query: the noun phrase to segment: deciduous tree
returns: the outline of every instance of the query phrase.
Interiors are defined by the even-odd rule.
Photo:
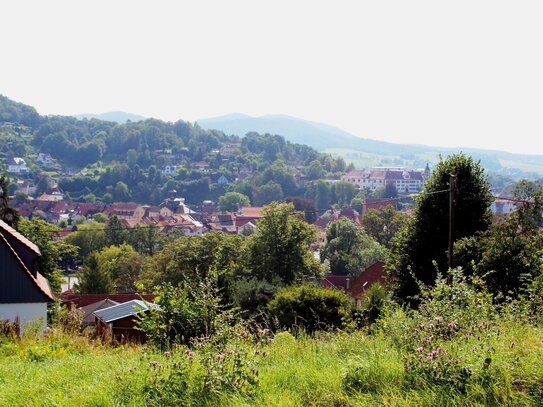
[[[276,276],[285,284],[290,284],[300,279],[321,275],[321,268],[314,256],[309,245],[316,240],[316,229],[303,220],[303,214],[295,211],[292,204],[283,204],[273,203],[263,209],[263,216],[258,222],[256,231],[248,238],[246,255],[247,268],[254,277],[272,282]]]
[[[451,175],[456,176],[456,181],[453,234],[456,239],[472,236],[476,233],[487,229],[490,225],[491,215],[489,208],[492,198],[489,184],[479,163],[464,154],[457,154],[449,157],[438,164],[426,186],[424,192],[419,195],[414,216],[399,233],[395,244],[387,261],[387,268],[394,282],[393,288],[397,298],[409,302],[419,291],[416,279],[427,285],[433,284],[437,275],[436,267],[445,274],[447,268],[447,249],[449,245],[449,191]]]

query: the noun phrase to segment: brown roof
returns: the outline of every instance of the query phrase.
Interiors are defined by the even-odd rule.
[[[384,207],[392,205],[396,210],[397,208],[397,200],[393,199],[368,198],[366,198],[365,204],[363,207],[363,215],[369,209],[377,209],[384,208]]]
[[[241,207],[240,213],[241,212],[241,217],[246,217],[261,218],[262,216],[262,207]]]
[[[353,282],[349,290],[353,297],[357,299],[360,299],[368,288],[375,283],[379,282],[383,283],[386,277],[385,264],[384,262],[378,261],[372,265],[362,272],[358,278]]]
[[[43,294],[49,301],[54,301],[54,298],[48,283],[46,279],[37,271],[35,276],[26,266],[18,254],[9,243],[4,234],[10,233],[20,241],[27,247],[30,248],[27,244],[34,245],[37,250],[36,254],[40,254],[39,250],[36,246],[21,235],[2,221],[0,219],[0,225],[3,229],[0,233],[0,239],[5,243],[7,247],[12,253],[17,260],[21,267],[27,275],[35,285]],[[29,243],[24,243],[20,240],[19,235]],[[7,228],[9,228],[13,231],[19,236],[15,236],[15,234],[11,233]],[[6,228],[3,226],[8,226]]]
[[[38,255],[42,255],[38,247],[33,243],[6,223],[1,220],[0,221],[0,233],[3,231],[9,233],[21,243]]]

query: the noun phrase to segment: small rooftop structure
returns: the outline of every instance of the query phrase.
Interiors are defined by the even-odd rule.
[[[115,321],[147,311],[151,308],[157,309],[159,307],[156,305],[151,303],[147,303],[141,300],[132,300],[127,302],[116,305],[106,308],[95,311],[94,314],[105,323],[109,323]]]

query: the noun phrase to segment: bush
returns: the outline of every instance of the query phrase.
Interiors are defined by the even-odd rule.
[[[197,283],[186,282],[175,287],[167,283],[158,288],[156,300],[158,308],[149,310],[149,312],[142,315],[139,321],[139,329],[143,331],[151,344],[161,349],[169,349],[176,344],[188,343],[192,339],[203,335],[209,336],[215,333],[219,327],[224,327],[228,321],[232,319],[232,313],[225,311],[221,305],[221,296],[217,284],[216,276],[212,273]]]
[[[275,281],[271,283],[264,280],[253,279],[245,279],[237,280],[231,283],[229,289],[230,297],[235,306],[239,307],[242,312],[244,317],[255,317],[265,311],[268,303],[274,296],[280,286],[280,281]]]
[[[274,299],[269,302],[268,307],[268,311],[271,318],[276,320],[280,326],[288,329],[299,328],[303,328],[309,332],[324,329],[342,328],[349,319],[350,301],[346,294],[341,291],[329,288],[322,288],[307,284],[309,285],[294,286],[286,287],[278,291]]]
[[[387,293],[382,285],[375,283],[366,291],[363,298],[362,297],[360,308],[354,312],[354,318],[358,326],[367,326],[376,322],[388,302],[388,298]]]

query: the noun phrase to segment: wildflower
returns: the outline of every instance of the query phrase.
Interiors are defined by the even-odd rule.
[[[476,352],[477,350],[477,345],[473,345],[472,350],[472,352]]]
[[[241,336],[243,337],[247,337],[248,335],[247,330],[246,332],[245,330],[241,332]]]
[[[457,324],[455,322],[451,322],[446,325],[450,328],[455,329],[457,328]]]
[[[259,333],[263,335],[267,335],[269,333],[269,329],[265,328],[266,329],[261,329],[260,328]]]
[[[432,323],[430,323],[428,327],[431,329],[432,329],[436,326]]]
[[[419,325],[419,329],[424,330],[425,326],[424,323],[421,322]]]
[[[204,345],[204,344],[200,342],[196,344],[196,347],[203,347]]]
[[[224,357],[224,355],[223,355],[219,353],[218,355],[217,353],[216,359],[218,360],[222,360]]]
[[[422,346],[417,348],[414,350],[417,352],[422,352],[424,349],[424,347]]]
[[[443,319],[443,317],[441,316],[437,316],[433,319],[437,322],[441,322]]]
[[[259,354],[262,352],[258,349],[255,349],[254,352],[255,354]]]
[[[263,353],[262,351],[262,356],[265,357],[269,354],[265,351]]]
[[[156,361],[150,361],[149,364],[151,367],[157,368],[161,368],[162,366],[162,364],[160,362]]]
[[[164,351],[164,355],[167,359],[168,358],[172,356],[172,352],[170,351],[166,351],[165,353]]]
[[[233,350],[231,350],[228,352],[230,356],[231,354],[232,356],[236,354],[235,353]]]

